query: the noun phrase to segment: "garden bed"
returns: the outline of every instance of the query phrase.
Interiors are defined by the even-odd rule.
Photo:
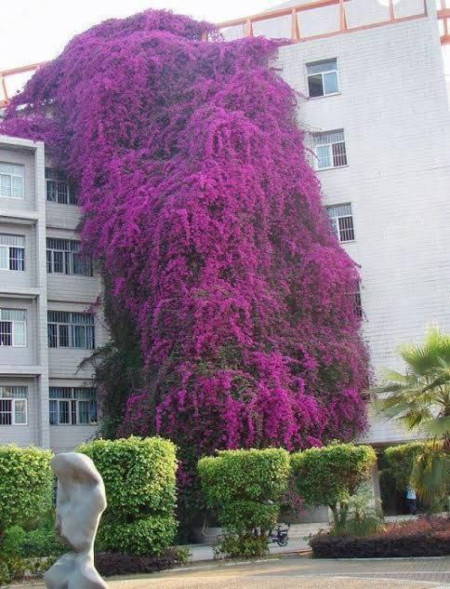
[[[386,525],[383,531],[373,535],[362,537],[343,535],[334,535],[330,533],[321,533],[311,537],[310,544],[315,558],[376,558],[442,556],[450,554],[450,520],[446,518],[422,518],[418,520]]]

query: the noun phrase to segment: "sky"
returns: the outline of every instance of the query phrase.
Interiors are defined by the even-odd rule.
[[[164,8],[199,19],[205,19],[215,23],[260,12],[281,4],[283,0],[0,0],[0,71],[24,65],[48,60],[57,56],[73,36],[108,18],[128,16],[149,8],[159,9]]]

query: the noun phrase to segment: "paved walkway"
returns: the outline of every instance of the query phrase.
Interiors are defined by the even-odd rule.
[[[450,589],[450,557],[417,559],[317,560],[307,557],[274,559],[244,564],[211,564],[199,566],[192,565],[186,568],[151,575],[126,578],[108,579],[109,589],[143,589],[147,587],[158,589],[292,589],[398,589]],[[33,584],[33,588],[43,588],[43,584]]]

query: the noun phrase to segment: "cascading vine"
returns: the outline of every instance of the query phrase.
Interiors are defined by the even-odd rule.
[[[353,294],[358,280],[357,270],[332,233],[321,202],[320,184],[307,161],[303,132],[296,126],[296,95],[270,66],[279,44],[261,37],[223,42],[212,25],[162,11],[149,11],[126,19],[107,21],[72,39],[60,57],[39,70],[9,108],[0,132],[44,140],[53,162],[77,181],[83,216],[82,238],[85,249],[95,255],[108,279],[108,296],[130,317],[137,330],[145,371],[145,388],[129,392],[119,434],[159,432],[179,443],[184,460],[221,448],[283,446],[292,450],[334,439],[349,440],[365,426],[364,405],[360,395],[368,379],[367,353],[359,332],[360,319],[355,315]],[[201,41],[206,32],[215,40]],[[103,410],[108,413],[107,396]]]

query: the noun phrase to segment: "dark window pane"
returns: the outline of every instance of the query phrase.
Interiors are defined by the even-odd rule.
[[[58,401],[54,400],[50,400],[49,403],[49,419],[50,425],[57,425],[58,423]]]
[[[341,143],[335,143],[332,145],[333,161],[333,166],[338,167],[347,165],[347,160],[345,143],[343,142]]]
[[[59,332],[59,346],[62,347],[68,347],[70,346],[69,333],[69,326],[67,325],[60,325],[58,326]]]
[[[1,321],[0,324],[0,346],[12,346],[12,322],[5,321]]]
[[[53,271],[56,273],[64,273],[64,252],[60,251],[53,251]]]
[[[308,80],[309,96],[312,97],[323,96],[324,93],[322,76],[323,75],[319,74],[317,75],[308,76]]]
[[[12,400],[0,400],[0,425],[12,425]]]
[[[69,401],[59,401],[59,423],[62,424],[70,424],[70,412]]]
[[[352,241],[355,239],[354,235],[353,218],[350,216],[346,217],[341,217],[338,219],[339,223],[339,236],[341,242]]]
[[[57,325],[53,324],[48,324],[48,345],[50,348],[54,348],[58,347],[57,329]]]
[[[21,271],[25,271],[25,252],[24,248],[16,247],[10,247],[10,270]]]

